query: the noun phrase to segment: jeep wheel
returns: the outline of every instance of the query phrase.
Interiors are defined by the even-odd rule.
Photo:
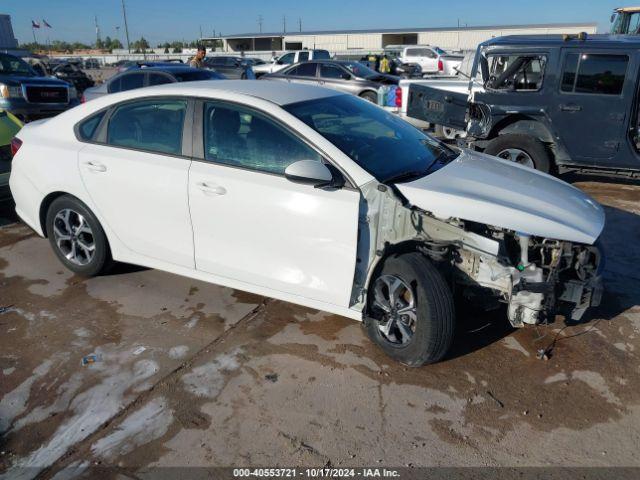
[[[369,337],[382,348],[385,353],[394,359],[408,366],[417,367],[441,360],[448,351],[453,339],[455,320],[453,298],[450,290],[440,273],[436,269],[424,256],[418,253],[411,253],[388,258],[376,278],[372,279],[369,291],[366,327]]]
[[[516,134],[505,134],[491,140],[485,149],[484,153],[517,163],[549,174],[551,164],[551,159],[543,143],[537,139],[528,135]]]

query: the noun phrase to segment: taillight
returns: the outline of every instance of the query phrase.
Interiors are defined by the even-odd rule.
[[[12,158],[13,157],[15,156],[22,145],[23,142],[19,139],[15,137],[12,139],[10,145]]]
[[[442,60],[440,58],[438,61],[438,71],[443,72],[444,70],[444,64]]]
[[[402,88],[400,87],[396,87],[395,98],[395,106],[398,107],[402,107],[402,99],[403,101],[402,92]]]
[[[85,103],[86,101],[84,94],[81,94],[79,100],[80,103]]]

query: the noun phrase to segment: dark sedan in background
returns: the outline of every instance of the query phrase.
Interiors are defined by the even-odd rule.
[[[83,101],[88,101],[108,94],[113,93],[162,84],[171,83],[192,81],[225,79],[226,77],[214,71],[189,67],[181,64],[166,64],[161,66],[148,67],[144,66],[134,69],[127,70],[112,77],[101,85],[85,90],[83,97]]]
[[[234,56],[215,56],[205,58],[204,62],[204,66],[222,74],[229,79],[255,79],[255,76],[252,70],[254,63],[253,59]]]
[[[53,66],[51,73],[57,78],[73,85],[79,94],[83,92],[88,88],[92,87],[96,84],[90,77],[75,64],[67,62]]]
[[[316,60],[318,61],[301,62],[274,73],[262,76],[260,80],[268,80],[285,81],[297,83],[302,83],[327,87],[353,94],[377,104],[378,90],[381,86],[397,86],[400,78],[396,76],[379,73],[359,62],[353,61],[327,60]]]

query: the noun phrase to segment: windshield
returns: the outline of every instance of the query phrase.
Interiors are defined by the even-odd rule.
[[[365,65],[361,63],[357,62],[346,62],[342,64],[352,73],[356,76],[361,78],[365,78],[376,77],[380,75],[379,73],[371,69]]]
[[[4,54],[0,54],[0,74],[19,75],[35,76],[35,73],[32,69],[27,63],[20,59],[11,55]]]
[[[287,105],[283,108],[318,132],[364,169],[380,181],[393,183],[413,180],[429,174],[441,168],[458,156],[456,152],[442,143],[430,137],[396,116],[366,101],[350,95],[340,95]]]
[[[171,72],[174,76],[180,82],[184,82],[205,80],[218,79],[222,79],[227,78],[222,75],[216,72],[208,70],[195,70],[193,71]]]

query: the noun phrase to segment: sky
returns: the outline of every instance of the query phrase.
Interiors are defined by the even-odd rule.
[[[629,4],[621,0],[425,0],[225,0],[125,0],[131,42],[143,36],[153,45],[170,40],[193,40],[199,37],[201,28],[204,35],[258,32],[258,17],[263,16],[263,32],[282,32],[282,16],[286,15],[287,31],[298,31],[298,18],[302,18],[302,30],[323,30],[422,27],[447,27],[461,25],[492,25],[542,23],[597,22],[600,31],[608,31],[611,11],[616,7]],[[102,36],[119,37],[124,44],[124,29],[121,0],[5,0],[0,3],[0,13],[11,14],[14,31],[20,43],[33,41],[31,20],[46,20],[53,28],[36,30],[38,41],[55,40],[94,42],[96,37],[94,16],[97,16]]]

